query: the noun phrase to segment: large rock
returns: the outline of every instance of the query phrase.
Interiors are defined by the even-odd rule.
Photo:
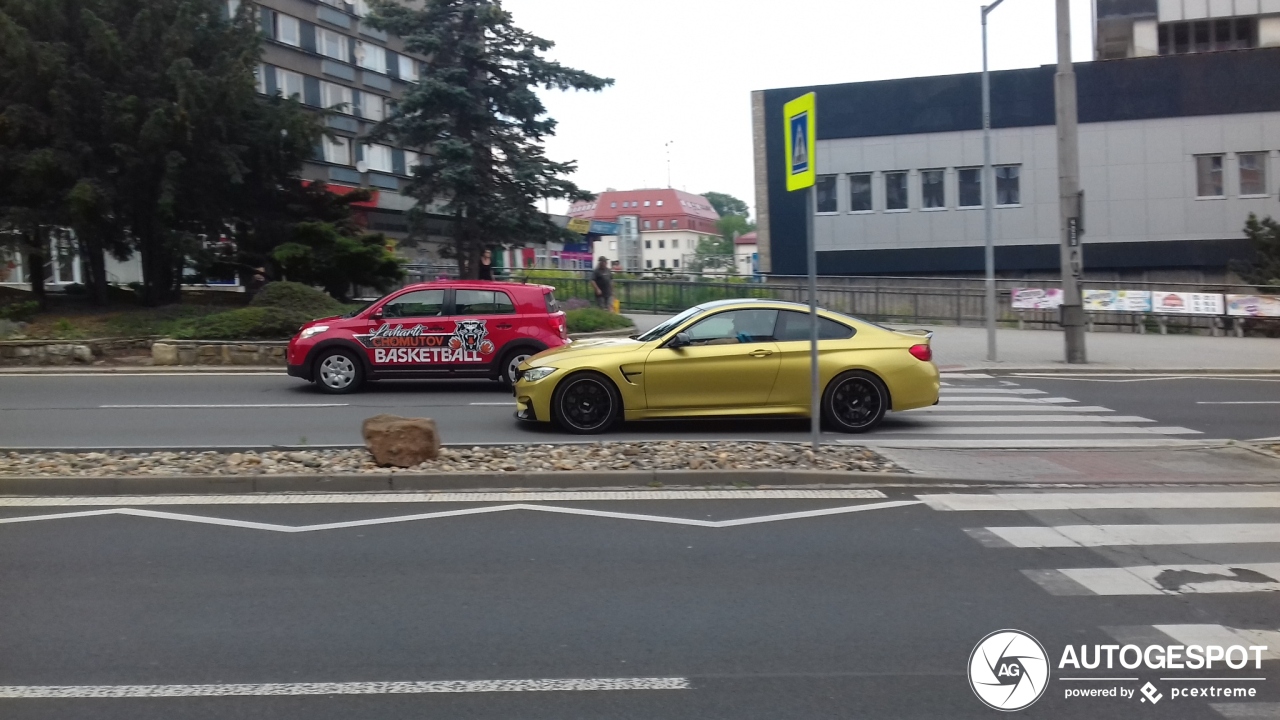
[[[411,467],[428,460],[437,458],[441,446],[435,420],[424,418],[408,418],[387,414],[382,414],[366,419],[363,424],[363,436],[367,448],[373,456],[376,463],[382,466]]]
[[[153,364],[161,366],[170,366],[179,364],[178,347],[174,345],[165,343],[154,343],[151,348],[152,354]]]

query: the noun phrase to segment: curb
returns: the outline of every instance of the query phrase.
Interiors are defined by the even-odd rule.
[[[124,365],[114,366],[22,366],[0,367],[0,376],[9,375],[69,375],[96,374],[109,375],[113,374],[128,375],[204,374],[269,374],[286,376],[286,368],[282,366],[193,365],[189,366],[156,366],[144,365],[132,366]]]
[[[942,374],[959,373],[981,373],[993,375],[1027,374],[1036,375],[1152,375],[1165,374],[1194,376],[1199,375],[1219,375],[1228,374],[1251,375],[1280,375],[1280,364],[1271,368],[1146,368],[1107,366],[1093,366],[1075,367],[1063,365],[1045,366],[946,366],[938,368]]]
[[[430,474],[385,472],[364,474],[91,477],[0,477],[0,496],[122,496],[281,493],[335,493],[463,491],[528,491],[601,489],[605,490],[677,488],[692,489],[764,489],[791,486],[844,488],[933,486],[978,487],[1151,487],[1151,480],[1113,481],[1086,479],[1038,483],[1033,480],[998,480],[909,473],[788,470],[735,471],[729,470],[589,471]],[[1217,481],[1196,480],[1183,483],[1156,483],[1161,487],[1280,484],[1280,478],[1228,478]]]

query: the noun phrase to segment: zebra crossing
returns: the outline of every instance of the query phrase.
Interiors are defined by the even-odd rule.
[[[1057,562],[1021,569],[1020,574],[1051,596],[1113,600],[1122,597],[1146,598],[1252,594],[1280,593],[1280,491],[1234,490],[1115,492],[1076,491],[919,494],[915,497],[937,512],[981,512],[986,519],[1006,513],[1017,520],[964,529],[976,543],[998,552],[1002,549],[1049,550]],[[1166,607],[1170,614],[1144,626],[1102,626],[1098,629],[1122,645],[1264,646],[1260,660],[1280,661],[1280,613],[1271,613],[1262,627],[1234,627],[1222,624],[1170,622],[1186,612],[1183,601],[1165,606],[1156,601],[1157,612]],[[1220,716],[1228,718],[1280,718],[1280,702],[1222,702],[1209,705]],[[1087,567],[1064,567],[1062,548],[1087,549],[1104,563]],[[1260,673],[1274,680],[1279,667],[1268,663]],[[1038,526],[1020,523],[1027,516],[1012,513],[1025,513],[1042,522]],[[1166,560],[1180,556],[1179,562],[1142,562],[1149,559]]]
[[[1191,438],[1203,433],[1186,427],[1161,425],[1153,418],[1120,414],[1108,407],[1081,404],[1073,398],[1051,396],[1048,392],[980,373],[943,373],[939,404],[931,407],[890,414],[874,434],[858,439],[859,443],[883,447],[974,448],[1025,448],[1183,446],[1196,444]]]

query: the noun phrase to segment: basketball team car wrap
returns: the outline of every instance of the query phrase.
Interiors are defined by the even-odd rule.
[[[489,363],[495,349],[494,343],[488,339],[489,334],[485,320],[473,319],[455,320],[455,329],[452,333],[428,331],[422,324],[408,326],[397,324],[389,324],[376,327],[370,333],[354,336],[370,352],[373,364]]]

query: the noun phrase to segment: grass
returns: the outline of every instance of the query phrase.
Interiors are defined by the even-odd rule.
[[[586,333],[629,328],[634,327],[634,323],[629,319],[623,316],[614,314],[598,308],[582,308],[566,311],[566,320],[569,333]]]

